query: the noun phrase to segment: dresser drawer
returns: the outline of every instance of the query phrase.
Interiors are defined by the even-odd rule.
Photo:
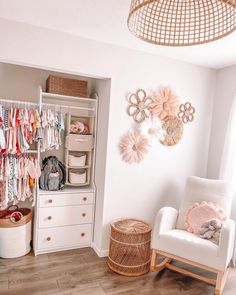
[[[93,205],[81,205],[79,206],[70,206],[60,207],[40,208],[39,211],[38,222],[39,220],[39,228],[44,228],[61,226],[72,225],[80,224],[91,223],[93,219]]]
[[[77,225],[62,227],[55,228],[39,229],[38,232],[38,249],[40,250],[53,248],[70,247],[77,246],[75,245],[81,244],[85,244],[91,242],[92,227],[89,223],[85,225]]]
[[[66,206],[88,204],[92,204],[94,201],[94,194],[92,193],[86,193],[70,194],[66,194],[54,192],[54,193],[39,195],[39,206],[42,207],[47,207]]]
[[[85,135],[73,134],[69,134],[66,138],[65,144],[66,148],[70,150],[71,151],[89,151],[93,149],[93,135]]]

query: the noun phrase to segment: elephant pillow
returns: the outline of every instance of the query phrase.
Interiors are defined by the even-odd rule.
[[[226,215],[224,209],[219,206],[219,205],[212,202],[211,202],[204,201],[200,203],[196,203],[191,207],[187,210],[185,217],[185,227],[187,231],[196,234],[197,236],[200,232],[202,224],[208,221],[213,219],[217,219],[221,221],[223,221],[226,219]]]

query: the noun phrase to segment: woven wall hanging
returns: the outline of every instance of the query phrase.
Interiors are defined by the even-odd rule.
[[[133,131],[128,132],[122,136],[119,145],[119,150],[123,161],[124,161],[130,164],[135,163],[139,163],[144,160],[145,155],[148,153],[150,147],[156,140],[166,146],[173,146],[179,143],[183,137],[184,129],[184,125],[193,121],[195,116],[195,109],[190,102],[181,103],[175,91],[169,87],[165,87],[161,86],[152,96],[147,95],[143,89],[139,89],[135,92],[130,94],[128,98],[128,115],[132,116],[137,126],[133,126]]]
[[[201,44],[213,41],[222,38],[236,30],[236,0],[132,0],[128,20],[128,28],[137,37],[147,42],[160,45],[173,46],[184,46]]]
[[[132,116],[137,123],[140,123],[150,116],[151,111],[150,110],[150,104],[152,103],[152,99],[148,96],[147,96],[145,91],[142,89],[140,89],[135,92],[137,93],[131,93],[128,98],[129,104],[127,111],[129,116]]]
[[[163,119],[162,129],[164,130],[164,139],[160,141],[163,145],[170,146],[176,145],[182,138],[183,134],[183,124],[181,120],[178,117],[174,116],[168,116]]]

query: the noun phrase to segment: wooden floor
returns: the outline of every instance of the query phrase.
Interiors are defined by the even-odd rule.
[[[159,275],[150,272],[146,275],[139,277],[131,278],[118,275],[109,270],[107,267],[105,258],[98,258],[91,248],[82,249],[42,255],[35,257],[32,253],[24,257],[15,259],[0,259],[0,294],[9,295],[32,295],[36,294],[71,295],[125,295],[173,295],[206,295],[214,294],[213,287],[203,283],[168,270],[166,270]],[[231,274],[232,286],[226,287],[226,292],[223,294],[236,294],[236,277]]]

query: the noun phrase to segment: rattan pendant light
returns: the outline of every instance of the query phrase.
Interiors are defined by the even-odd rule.
[[[236,30],[236,0],[132,0],[128,20],[128,26],[130,31],[139,38],[147,42],[160,45],[173,46],[185,46],[201,44],[213,41],[222,38]]]

